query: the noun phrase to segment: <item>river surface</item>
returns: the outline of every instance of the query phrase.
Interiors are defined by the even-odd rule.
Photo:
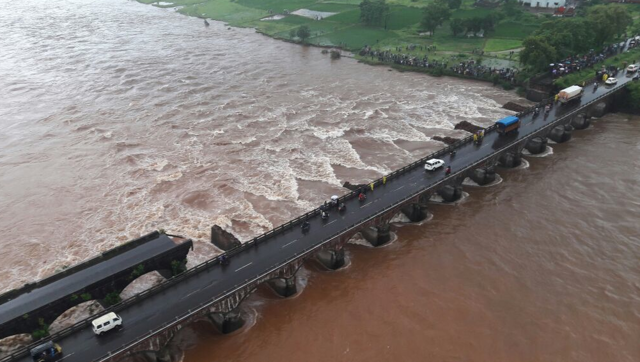
[[[217,22],[205,29],[201,20],[130,1],[113,0],[0,1],[0,216],[2,292],[43,276],[159,227],[195,239],[196,250],[188,257],[191,267],[219,252],[207,243],[209,227],[216,223],[245,240],[318,205],[330,195],[344,192],[341,183],[371,180],[443,146],[431,136],[466,136],[452,127],[463,119],[484,126],[509,113],[499,106],[518,97],[482,83],[391,71],[387,68],[364,66],[348,58],[333,61],[316,49],[275,41],[247,29],[233,29]],[[640,191],[640,119],[611,114],[542,158],[529,157],[529,168],[499,172],[505,181],[492,188],[466,188],[470,196],[458,206],[433,206],[434,219],[424,224],[398,227],[398,240],[385,248],[349,247],[350,267],[337,272],[322,272],[312,262],[302,271],[304,288],[297,297],[282,301],[262,289],[247,302],[246,309],[255,312],[251,327],[231,336],[218,336],[204,322],[187,329],[178,341],[187,362],[224,361],[617,361],[640,361]]]

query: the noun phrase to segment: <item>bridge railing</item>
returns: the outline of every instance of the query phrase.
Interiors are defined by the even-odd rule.
[[[347,227],[338,231],[320,243],[277,263],[264,272],[250,280],[238,283],[209,302],[203,302],[196,308],[188,311],[177,317],[172,321],[164,324],[159,328],[142,336],[135,341],[128,344],[124,344],[118,349],[110,352],[99,359],[101,361],[123,352],[134,345],[166,330],[215,303],[231,296],[245,286],[256,282],[297,259],[307,257],[314,253],[328,242],[354,228],[366,223],[417,196],[429,189],[434,189],[451,179],[448,177],[431,185],[422,188],[409,196],[405,197],[371,216],[363,218]],[[535,136],[539,132],[554,127],[559,123],[579,113],[586,107],[601,100],[624,86],[623,84],[613,88],[608,92],[582,105],[579,109],[572,111],[545,125],[525,138],[518,139],[504,146],[503,149],[508,149]],[[454,149],[473,140],[473,135],[429,155],[388,175],[397,175],[419,166],[426,160],[445,153],[449,150]],[[462,173],[481,164],[494,156],[493,154],[470,163],[452,174],[454,175]],[[344,199],[356,196],[354,191],[341,197]],[[320,209],[316,209],[296,219],[301,220],[308,214],[317,213]],[[486,131],[493,131],[496,126],[490,126]],[[381,182],[380,178],[373,182]]]
[[[29,350],[42,343],[43,340],[60,340],[90,325],[90,321],[109,312],[117,312],[126,308],[166,289],[183,280],[220,263],[221,257],[226,254],[231,257],[246,249],[266,240],[271,236],[288,229],[305,220],[320,213],[321,209],[317,208],[251,240],[214,258],[208,260],[151,288],[146,290],[107,309],[100,314],[86,319],[56,333],[16,350],[3,358],[0,362],[9,362],[28,354]],[[124,344],[119,348],[104,355],[99,360],[105,360],[156,334],[160,333],[170,327],[209,306],[228,297],[246,285],[256,281],[273,272],[292,261],[310,254],[322,247],[327,242],[353,228],[371,220],[429,189],[435,188],[450,179],[446,178],[432,185],[424,187],[412,195],[406,197],[377,213],[361,220],[335,233],[324,241],[300,253],[296,253],[284,261],[277,263],[271,268],[252,280],[237,284],[218,297],[207,303],[201,303],[197,309],[188,311],[171,322],[165,324],[130,343]],[[460,140],[455,143],[418,160],[387,175],[387,179],[403,174],[420,166],[427,160],[443,155],[472,141],[473,135]],[[568,113],[549,123],[536,132],[544,130],[555,125],[568,117],[572,117],[586,107],[597,102],[623,87],[626,83],[615,86],[608,92],[584,104],[578,109]],[[494,156],[490,155],[472,163],[453,173],[455,175],[466,171]],[[342,196],[340,200],[346,200],[357,196],[357,192],[353,191]],[[503,148],[507,149],[524,140],[518,139]],[[493,125],[485,129],[485,132],[491,132],[497,127]],[[374,185],[378,185],[383,182],[381,178],[374,181]]]

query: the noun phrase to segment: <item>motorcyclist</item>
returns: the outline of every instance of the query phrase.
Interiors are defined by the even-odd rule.
[[[539,107],[537,105],[534,110],[534,115],[538,115],[540,111]]]
[[[346,210],[346,206],[345,203],[340,203],[338,207],[338,211],[341,212],[345,211]]]
[[[597,89],[598,87],[598,82],[596,82],[598,81],[594,82],[594,89]]]
[[[548,103],[545,107],[545,114],[548,114],[550,112],[551,108],[551,107]]]
[[[227,265],[229,263],[229,259],[227,255],[225,254],[224,254],[220,256],[220,263],[223,265]]]
[[[451,167],[449,166],[448,165],[445,171],[445,175],[449,175],[451,172]]]
[[[362,192],[361,191],[358,197],[359,201],[363,201],[366,200],[366,195]]]
[[[450,156],[455,156],[456,154],[456,150],[453,150],[450,152]]]
[[[328,213],[325,211],[321,211],[321,217],[324,221],[325,220],[328,218]]]
[[[302,223],[301,228],[304,230],[302,231],[307,230],[310,228],[310,223],[306,220]]]

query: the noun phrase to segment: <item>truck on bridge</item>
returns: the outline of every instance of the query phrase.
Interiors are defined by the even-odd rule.
[[[573,100],[581,98],[581,97],[583,93],[583,88],[579,86],[575,85],[574,85],[560,91],[558,94],[558,100],[563,104],[565,104]]]
[[[520,127],[521,123],[520,119],[515,116],[508,116],[496,122],[497,132],[501,135],[505,135],[515,131]]]

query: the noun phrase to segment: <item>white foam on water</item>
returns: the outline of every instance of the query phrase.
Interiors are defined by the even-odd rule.
[[[348,242],[349,244],[358,245],[368,247],[373,247],[362,235],[361,233],[356,233]]]
[[[411,221],[404,213],[400,212],[393,216],[393,218],[388,222],[393,223],[410,223]]]
[[[522,152],[523,155],[529,157],[546,157],[550,155],[553,155],[553,148],[547,145],[544,151],[538,154],[534,154],[530,153],[525,147]]]
[[[434,216],[434,214],[430,212],[427,211],[427,216],[422,220],[418,222],[413,222],[407,221],[409,222],[404,222],[394,223],[394,226],[398,227],[411,226],[420,226],[432,220]]]
[[[516,167],[512,168],[514,170],[519,170],[526,169],[530,167],[530,163],[525,159],[521,159],[521,164]]]
[[[453,206],[458,205],[466,201],[470,195],[467,192],[463,191],[461,196],[460,199],[454,202],[445,202],[443,198],[438,194],[437,193],[433,195],[432,196],[429,201],[430,202],[436,204],[445,205],[449,205]]]

